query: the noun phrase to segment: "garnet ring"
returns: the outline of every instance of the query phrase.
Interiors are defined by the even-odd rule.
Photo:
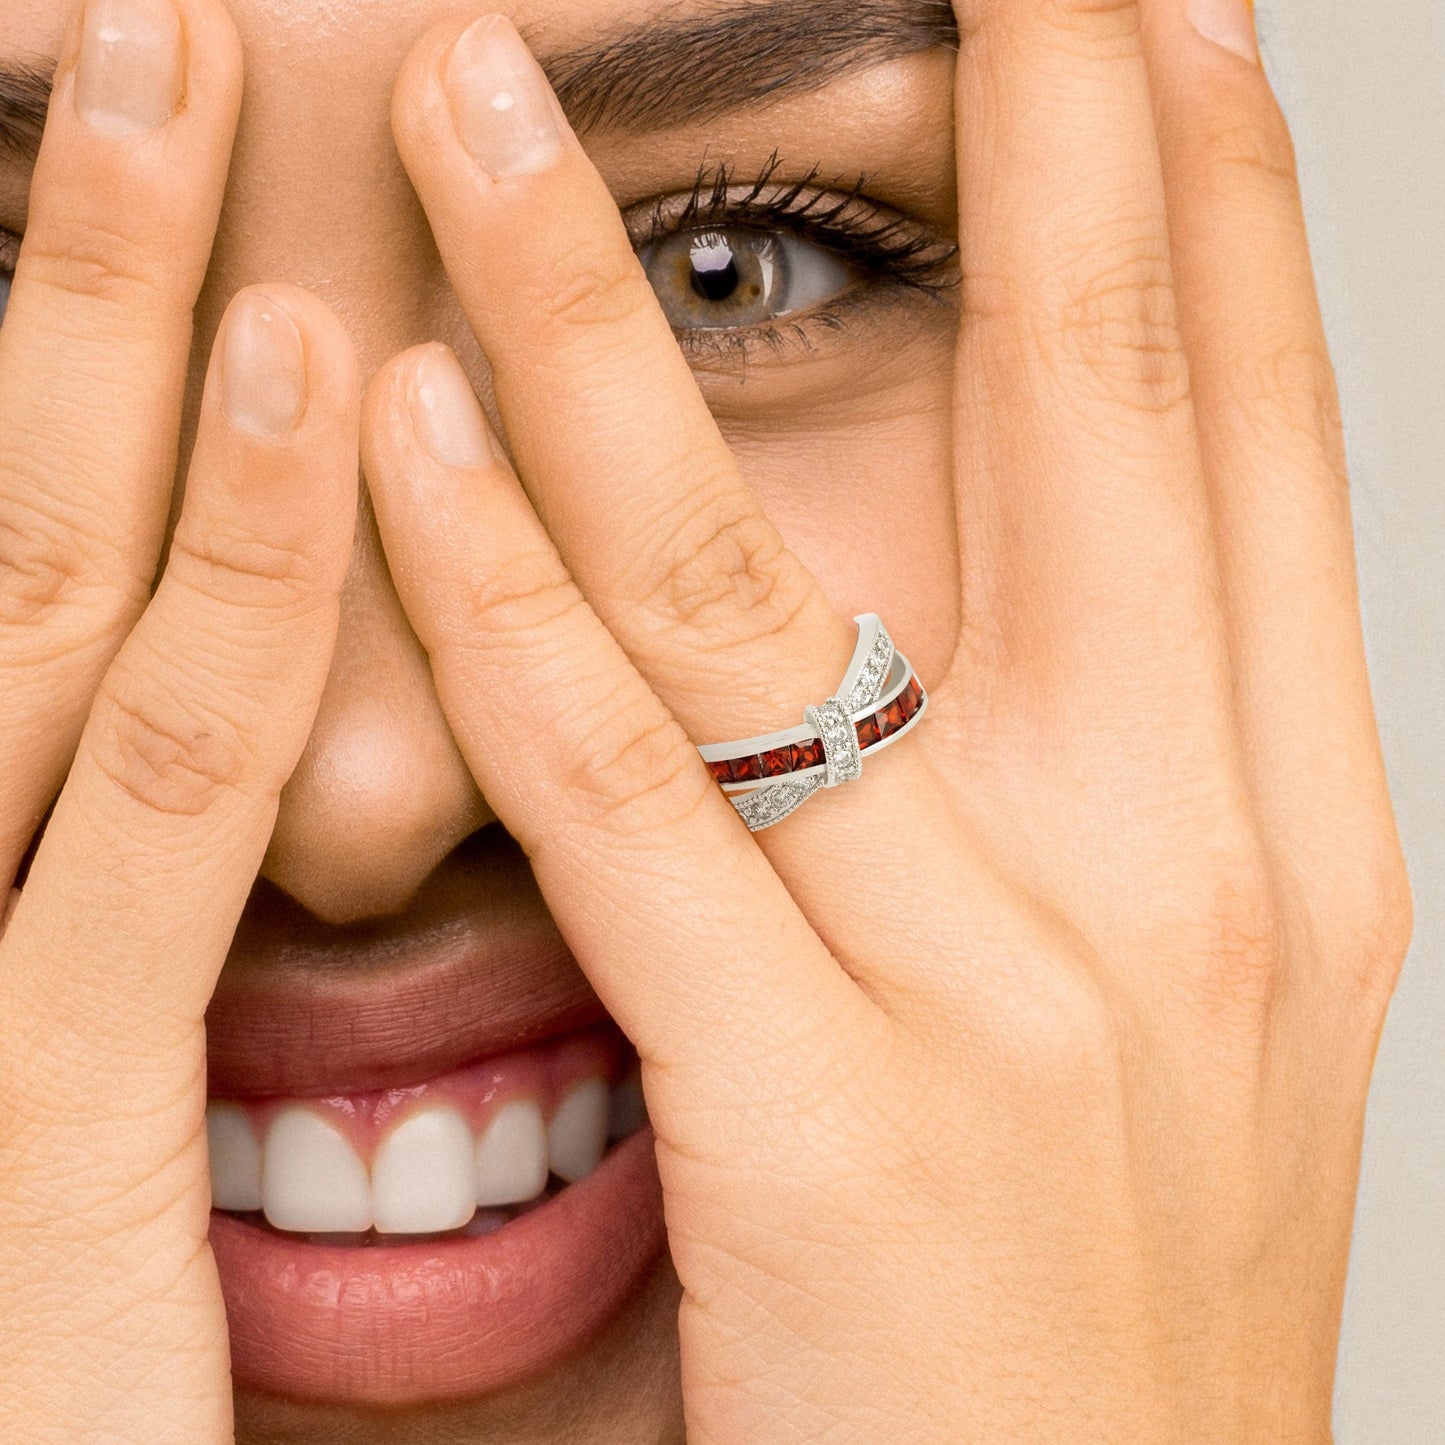
[[[752,832],[768,827],[792,813],[819,789],[834,787],[861,777],[863,761],[912,730],[927,706],[927,695],[906,658],[897,651],[877,613],[858,616],[859,637],[850,665],[835,697],[806,709],[804,722],[797,727],[740,741],[702,746],[698,751]]]

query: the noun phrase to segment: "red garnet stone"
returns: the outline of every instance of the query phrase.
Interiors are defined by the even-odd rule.
[[[794,771],[799,771],[816,766],[821,766],[825,760],[823,744],[819,737],[792,746],[793,761],[792,766]]]

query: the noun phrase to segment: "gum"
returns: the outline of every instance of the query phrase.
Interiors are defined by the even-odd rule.
[[[382,1140],[392,1129],[422,1109],[441,1104],[455,1107],[478,1137],[502,1106],[517,1099],[536,1099],[547,1121],[573,1086],[598,1076],[613,1088],[636,1066],[635,1054],[616,1029],[605,1027],[572,1034],[540,1046],[496,1055],[416,1085],[356,1094],[307,1098],[214,1099],[210,1102],[243,1110],[259,1140],[263,1142],[275,1117],[286,1109],[302,1107],[318,1115],[344,1135],[369,1167]]]

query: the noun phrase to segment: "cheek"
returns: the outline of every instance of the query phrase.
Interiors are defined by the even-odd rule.
[[[959,627],[959,550],[952,475],[951,358],[939,357],[937,365],[915,371],[914,378],[850,403],[848,416],[818,416],[807,426],[796,421],[784,428],[744,427],[740,421],[724,422],[724,429],[747,478],[782,535],[845,616],[878,611],[927,684],[938,684],[952,657]]]

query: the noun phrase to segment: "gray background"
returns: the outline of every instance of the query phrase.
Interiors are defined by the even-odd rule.
[[[1445,0],[1260,0],[1260,24],[1268,65],[1291,119],[1300,158],[1327,323],[1342,386],[1371,663],[1388,762],[1416,897],[1416,938],[1385,1032],[1372,1096],[1339,1367],[1335,1417],[1338,1445],[1445,1445],[1445,755]]]

